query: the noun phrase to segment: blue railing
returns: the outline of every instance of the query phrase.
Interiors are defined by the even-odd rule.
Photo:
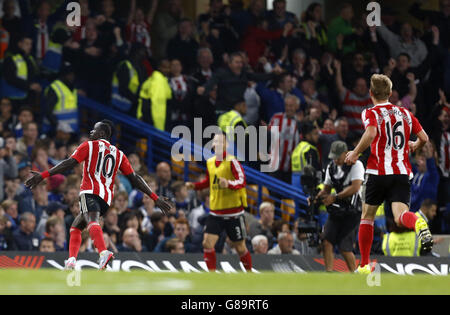
[[[145,158],[146,165],[150,170],[154,170],[157,163],[165,161],[171,164],[174,172],[186,181],[194,179],[205,170],[204,163],[193,162],[185,163],[177,163],[172,160],[171,146],[182,139],[173,138],[170,133],[158,130],[152,126],[109,107],[79,95],[79,103],[81,122],[81,130],[89,131],[95,122],[105,118],[114,122],[118,131],[114,141],[126,153],[140,151]],[[300,189],[244,165],[247,183],[249,207],[252,213],[259,217],[258,207],[265,200],[272,201],[276,206],[277,217],[283,217],[292,223],[301,215],[306,214],[306,208],[307,202],[306,197]],[[187,140],[181,140],[191,147],[191,153],[195,156],[202,156],[203,148],[198,145]]]

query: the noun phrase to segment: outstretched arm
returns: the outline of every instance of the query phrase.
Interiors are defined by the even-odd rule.
[[[161,209],[164,214],[167,215],[173,206],[169,203],[167,198],[159,198],[151,189],[142,177],[134,172],[126,176],[132,185],[134,187],[138,189],[149,196],[154,200],[156,206]]]
[[[26,180],[25,184],[28,188],[33,189],[44,179],[56,174],[61,174],[66,172],[69,170],[73,169],[78,163],[77,159],[71,158],[67,158],[69,159],[64,160],[49,170],[41,173],[33,171],[30,172],[34,175],[32,177],[27,180]]]
[[[355,164],[359,157],[359,154],[363,153],[371,144],[377,134],[377,128],[374,126],[368,126],[362,137],[360,141],[353,151],[349,151],[346,156],[345,161],[345,163],[349,165],[354,164]]]

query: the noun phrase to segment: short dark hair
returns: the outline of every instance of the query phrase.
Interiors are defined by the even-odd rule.
[[[423,201],[421,205],[421,208],[425,208],[428,209],[432,207],[433,205],[437,205],[437,203],[432,199],[428,198],[424,200]]]
[[[401,56],[403,56],[407,57],[409,63],[410,61],[411,63],[411,56],[407,53],[404,52],[400,53],[397,57],[397,58]]]
[[[301,127],[300,129],[303,136],[305,136],[312,132],[313,131],[318,128],[314,123],[308,121],[301,123]]]
[[[105,119],[101,121],[101,124],[99,128],[103,131],[104,131],[105,135],[109,141],[109,139],[111,139],[114,133],[114,125],[112,121]]]

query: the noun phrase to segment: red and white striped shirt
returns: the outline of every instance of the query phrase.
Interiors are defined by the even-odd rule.
[[[341,96],[343,100],[343,115],[347,118],[349,125],[349,129],[353,131],[360,132],[362,133],[364,130],[363,122],[361,120],[361,115],[363,111],[373,104],[368,93],[366,97],[360,97],[351,91],[347,90],[345,94]]]
[[[408,142],[412,133],[417,134],[423,129],[416,117],[405,108],[396,106],[389,103],[382,103],[363,111],[362,116],[362,120],[366,129],[370,126],[377,127],[377,134],[371,145],[371,154],[368,161],[366,173],[376,175],[391,175],[395,174],[412,176],[411,165],[409,159],[409,147]]]
[[[297,128],[297,121],[293,118],[288,118],[285,113],[277,113],[273,115],[269,124],[269,131],[278,130],[279,134],[279,142],[271,144],[271,165],[272,169],[276,170],[280,170],[286,172],[290,171],[291,167],[291,157],[292,153],[297,145],[300,141],[300,136],[299,132]]]
[[[80,189],[80,194],[92,194],[97,195],[103,199],[109,206],[114,196],[114,184],[118,169],[126,176],[134,172],[125,154],[105,140],[101,139],[102,140],[87,141],[80,145],[74,152],[71,157],[78,161],[78,163],[84,162],[83,171],[83,177]]]

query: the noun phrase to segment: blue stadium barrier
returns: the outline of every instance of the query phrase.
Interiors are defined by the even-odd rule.
[[[172,165],[173,171],[186,181],[195,179],[205,168],[205,159],[202,147],[188,140],[172,137],[170,133],[158,130],[150,125],[83,96],[79,95],[78,99],[81,121],[80,130],[87,133],[97,120],[108,119],[116,124],[117,133],[112,141],[122,150],[127,153],[137,152],[145,156],[145,162],[149,170],[154,170],[157,163],[165,161]],[[276,204],[276,219],[284,217],[291,225],[300,216],[307,214],[307,197],[299,188],[281,181],[267,174],[243,165],[248,186],[248,198],[251,212],[255,215],[259,216],[258,206],[266,199]],[[183,141],[184,144],[191,147],[191,155],[202,156],[203,161],[177,164],[172,161],[171,147],[178,141]],[[293,207],[281,199],[293,200],[295,204],[294,213],[281,209],[283,207]],[[257,189],[253,189],[250,185],[256,185]],[[270,193],[263,192],[266,188]],[[277,199],[274,194],[282,197]]]

